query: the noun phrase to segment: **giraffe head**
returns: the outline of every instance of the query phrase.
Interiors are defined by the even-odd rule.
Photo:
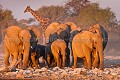
[[[28,10],[31,10],[30,6],[27,6],[27,7],[24,12],[25,13],[30,11]]]

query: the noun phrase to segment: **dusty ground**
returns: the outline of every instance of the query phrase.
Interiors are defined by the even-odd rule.
[[[26,70],[15,69],[17,70],[14,72],[0,73],[0,80],[3,79],[3,80],[10,79],[19,79],[36,80],[120,80],[120,59],[119,48],[117,51],[116,48],[109,49],[109,47],[111,48],[110,46],[114,47],[113,45],[109,44],[108,45],[108,46],[106,50],[105,51],[105,56],[104,61],[105,59],[104,67],[105,67],[103,71],[97,69],[87,70],[81,67],[74,69],[73,69],[69,67],[65,67],[64,69],[60,69],[57,67],[47,69],[43,67],[44,68],[38,69],[29,68]],[[4,65],[4,55],[5,57],[3,49],[0,46],[0,70],[3,69]]]

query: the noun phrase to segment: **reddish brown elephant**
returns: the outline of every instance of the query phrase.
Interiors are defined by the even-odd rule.
[[[73,68],[76,68],[77,61],[77,57],[85,59],[84,58],[87,60],[83,60],[87,62],[87,68],[90,69],[92,68],[91,58],[91,54],[94,48],[96,48],[96,49],[98,52],[100,60],[100,69],[103,69],[104,58],[102,57],[104,56],[103,53],[103,52],[102,37],[99,32],[94,33],[89,31],[81,31],[83,32],[79,33],[76,35],[75,36],[73,39],[72,43],[72,47],[74,60],[74,64]]]
[[[66,67],[65,66],[66,52],[66,46],[67,48],[65,41],[60,39],[55,40],[51,45],[51,48],[53,56],[54,56],[55,62],[57,62],[57,66],[60,67],[62,63],[62,67]],[[61,56],[62,56],[62,57],[61,58]]]
[[[104,27],[98,24],[96,24],[92,26],[87,30],[95,34],[96,33],[100,33],[98,34],[102,36],[102,40],[103,50],[104,50],[107,44],[108,40],[108,34],[106,30],[105,31]],[[93,68],[98,67],[99,67],[99,62],[98,64],[99,60],[99,56],[97,55],[99,55],[97,50],[94,48],[92,54],[93,57],[92,60],[93,63],[92,64]]]
[[[6,53],[5,60],[5,66],[7,69],[8,67],[10,71],[13,67],[15,67],[16,64],[18,60],[18,56],[20,61],[21,59],[22,61],[22,57],[21,54],[23,54],[23,64],[22,68],[25,69],[27,68],[29,54],[29,50],[31,45],[30,46],[30,41],[33,37],[30,32],[32,30],[27,29],[23,29],[17,26],[10,26],[9,28],[8,26],[6,33],[4,41],[5,55]],[[34,37],[37,42],[37,38],[37,36],[38,38],[40,34],[37,34],[38,33],[40,33],[38,32],[36,33],[35,32],[36,36],[35,34],[36,37],[35,37]],[[9,58],[11,54],[12,58],[12,61],[9,66]],[[34,32],[33,30],[32,32]]]

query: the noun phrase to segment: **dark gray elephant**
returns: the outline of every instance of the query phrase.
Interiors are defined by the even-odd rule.
[[[81,32],[83,30],[79,28],[76,29],[70,32],[69,45],[68,46],[70,50],[70,64],[73,65],[73,59],[72,46],[72,41],[75,35]]]
[[[56,66],[54,64],[55,62],[54,57],[51,50],[51,44],[53,43],[48,43],[45,48],[45,58],[47,67],[49,67]]]

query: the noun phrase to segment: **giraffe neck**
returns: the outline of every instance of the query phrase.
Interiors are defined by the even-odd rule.
[[[29,12],[36,18],[38,22],[40,22],[43,27],[44,28],[49,25],[48,22],[47,20],[46,22],[47,18],[41,17],[37,14],[36,14],[34,10],[30,9],[29,8]]]

